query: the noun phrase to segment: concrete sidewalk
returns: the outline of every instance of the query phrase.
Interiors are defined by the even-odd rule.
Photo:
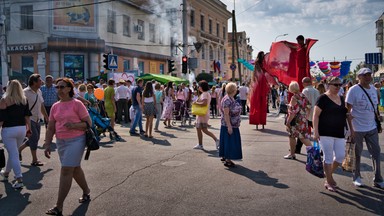
[[[215,148],[215,141],[204,135],[204,151],[191,149],[197,142],[196,130],[192,127],[174,127],[166,130],[162,124],[160,133],[154,133],[154,139],[128,136],[128,128],[117,125],[116,130],[126,141],[111,143],[108,137],[104,138],[101,149],[91,153],[90,160],[81,162],[91,189],[91,202],[79,205],[78,200],[82,193],[74,181],[66,200],[63,211],[65,215],[88,215],[92,216],[115,215],[384,215],[384,191],[370,186],[373,182],[372,163],[365,146],[362,161],[363,182],[370,187],[356,188],[352,185],[352,175],[339,169],[334,176],[340,188],[337,193],[328,192],[323,185],[324,179],[320,179],[305,171],[306,154],[297,155],[297,160],[286,160],[282,157],[287,154],[289,148],[287,134],[283,125],[283,115],[276,117],[272,112],[269,116],[264,130],[256,130],[254,125],[249,125],[247,118],[243,118],[241,129],[243,152],[243,161],[235,161],[237,167],[229,169],[224,167]],[[0,215],[43,215],[46,210],[54,206],[57,197],[60,166],[57,154],[53,152],[50,160],[43,157],[43,150],[38,151],[39,158],[46,164],[42,167],[30,167],[30,153],[25,149],[22,164],[25,186],[23,190],[13,190],[10,183],[0,183]],[[209,130],[219,137],[220,119],[211,119]],[[379,137],[383,141],[383,133]],[[42,134],[41,145],[44,139]]]

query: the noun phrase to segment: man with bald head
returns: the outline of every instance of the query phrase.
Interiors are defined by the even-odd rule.
[[[303,87],[302,93],[306,96],[309,101],[311,105],[311,109],[309,114],[307,117],[309,127],[312,127],[312,121],[314,108],[316,104],[317,100],[320,95],[319,91],[312,86],[312,83],[311,78],[307,77],[304,77],[302,80],[302,84],[304,88]],[[300,151],[303,144],[302,143],[300,140],[300,139],[297,140],[296,149],[296,153],[300,154]]]

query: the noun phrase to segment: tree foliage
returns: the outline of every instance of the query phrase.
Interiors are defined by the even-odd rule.
[[[197,82],[202,81],[200,80],[204,80],[208,82],[212,82],[213,80],[213,76],[211,74],[207,73],[201,73],[197,75],[196,78],[195,78]]]

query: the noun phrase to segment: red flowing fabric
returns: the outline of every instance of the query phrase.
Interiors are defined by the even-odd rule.
[[[249,123],[255,125],[266,125],[267,111],[267,97],[270,89],[268,83],[266,75],[264,70],[259,66],[257,62],[256,61],[255,66],[254,74],[252,82],[252,90],[250,96],[250,104]]]
[[[311,39],[307,38],[305,43],[307,46],[306,48],[302,48],[298,45],[300,44],[283,41],[272,43],[272,45],[269,53],[266,54],[264,58],[264,67],[267,72],[271,75],[277,77],[280,82],[288,86],[291,81],[297,81],[299,84],[301,89],[303,88],[302,83],[302,79],[305,77],[310,77],[309,53],[311,48],[317,41],[316,39]],[[287,43],[296,48],[289,47],[286,43]]]

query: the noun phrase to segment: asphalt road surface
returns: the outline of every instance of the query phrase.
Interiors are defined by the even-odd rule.
[[[310,174],[305,170],[306,154],[297,155],[297,160],[286,160],[282,157],[287,154],[289,149],[287,134],[283,125],[283,115],[277,117],[270,113],[264,130],[256,130],[254,125],[249,125],[247,117],[243,118],[240,131],[242,136],[243,160],[235,162],[236,168],[226,168],[221,162],[213,140],[204,135],[204,151],[191,149],[198,142],[194,126],[180,127],[178,122],[175,128],[165,129],[161,123],[160,133],[153,133],[155,138],[129,137],[128,128],[117,125],[116,130],[125,141],[111,143],[108,136],[102,139],[102,146],[99,150],[92,152],[89,160],[81,162],[91,189],[91,202],[79,205],[78,200],[82,192],[74,180],[64,206],[63,215],[83,215],[98,216],[121,215],[258,215],[384,215],[384,190],[371,187],[373,175],[370,156],[365,145],[362,160],[362,173],[363,181],[367,186],[363,188],[355,188],[352,183],[352,174],[339,169],[334,176],[339,188],[337,193],[326,191],[323,184],[324,180]],[[38,151],[38,158],[46,164],[41,167],[30,167],[31,156],[28,149],[24,150],[22,166],[25,186],[22,190],[13,190],[10,182],[0,182],[0,215],[8,216],[17,215],[43,215],[46,210],[54,206],[58,193],[60,165],[57,153],[53,151],[51,160],[44,157],[42,147]],[[209,130],[219,137],[220,119],[211,119]],[[43,126],[40,147],[43,143],[45,130]],[[384,138],[380,133],[380,141]],[[384,153],[380,154],[384,159]]]

